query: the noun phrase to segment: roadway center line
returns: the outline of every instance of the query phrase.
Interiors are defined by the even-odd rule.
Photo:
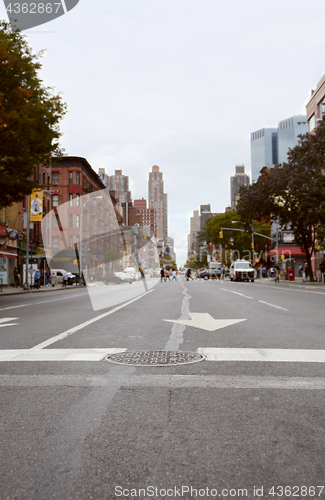
[[[253,299],[253,297],[247,296],[241,293],[225,289],[221,288],[221,290],[231,293],[242,296],[243,297],[250,299]]]
[[[272,307],[286,311],[290,311],[289,310],[280,306],[275,305],[261,300],[258,300],[258,302],[265,304],[271,307]]]
[[[41,349],[45,348],[54,343],[67,337],[91,324],[104,318],[110,315],[132,303],[137,300],[152,292],[154,290],[149,290],[151,291],[146,292],[131,300],[109,311],[94,318],[76,326],[66,331],[47,340],[31,348],[32,349]]]
[[[55,299],[47,300],[36,302],[32,302],[30,303],[13,306],[8,307],[4,308],[1,308],[0,311],[4,311],[18,308],[25,307],[33,306],[46,303],[65,300],[72,298],[79,297],[82,295],[78,294],[73,294],[75,295],[71,295],[64,297]],[[87,291],[84,295],[88,295]]]

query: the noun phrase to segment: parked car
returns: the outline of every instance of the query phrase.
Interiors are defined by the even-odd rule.
[[[54,288],[55,283],[59,283],[62,284],[63,282],[63,277],[66,272],[67,274],[67,271],[63,269],[52,269],[51,272],[51,283]],[[73,274],[69,272],[68,283],[68,285],[72,285],[75,281],[76,280],[76,276]]]
[[[249,281],[254,282],[255,276],[256,278],[256,274],[255,270],[249,262],[245,260],[238,260],[231,263],[229,276],[231,281]]]

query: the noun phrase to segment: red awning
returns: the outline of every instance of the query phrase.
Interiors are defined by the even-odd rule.
[[[18,255],[13,253],[2,251],[0,251],[0,257],[7,258],[17,259],[18,257]]]
[[[300,247],[295,246],[289,247],[279,246],[278,249],[278,255],[284,255],[285,258],[296,257],[306,257],[306,254],[300,248]],[[276,255],[276,251],[277,250],[273,249],[268,251],[267,256],[269,258]]]

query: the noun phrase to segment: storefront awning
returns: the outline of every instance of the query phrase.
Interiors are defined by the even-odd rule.
[[[18,255],[13,253],[2,251],[0,251],[0,257],[7,258],[17,259],[18,257]]]
[[[306,257],[306,254],[300,248],[300,247],[295,246],[289,247],[279,246],[278,249],[278,255],[284,255],[285,258],[296,257]],[[268,258],[272,257],[276,255],[276,249],[273,249],[268,251],[267,256]]]

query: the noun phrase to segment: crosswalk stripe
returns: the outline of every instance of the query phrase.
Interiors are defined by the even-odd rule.
[[[268,362],[278,362],[325,363],[325,350],[301,349],[262,349],[258,348],[254,349],[250,348],[198,348],[197,352],[205,355],[208,361],[231,361]]]
[[[157,388],[193,388],[198,387],[202,388],[253,389],[316,390],[325,390],[325,378],[321,377],[296,377],[254,376],[244,375],[238,376],[216,375],[176,375],[156,374],[149,377],[146,375],[125,375],[121,384],[121,388],[132,388],[136,387]],[[0,386],[5,387],[43,387],[60,386],[81,387],[101,387],[110,386],[112,383],[111,379],[104,375],[75,375],[71,374],[57,375],[12,375],[0,375]]]
[[[45,361],[99,361],[109,354],[113,354],[126,351],[126,348],[97,348],[93,349],[29,349],[7,350],[0,350],[0,362],[11,361],[32,361],[36,362]]]

